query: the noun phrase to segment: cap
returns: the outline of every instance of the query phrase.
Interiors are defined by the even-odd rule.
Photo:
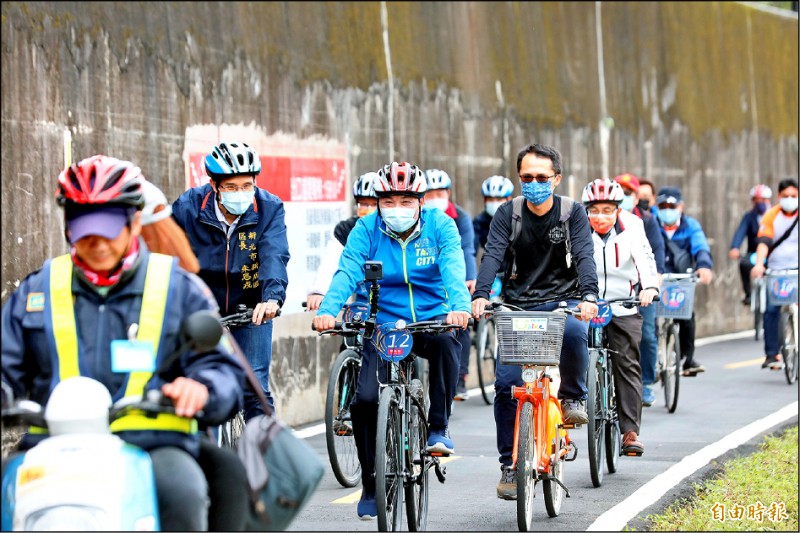
[[[663,187],[658,193],[656,200],[656,206],[663,203],[672,204],[677,204],[682,202],[682,195],[680,189],[676,187]]]
[[[638,178],[633,175],[628,173],[624,173],[615,177],[615,181],[625,188],[632,190],[635,192],[637,192],[640,186],[640,182]]]
[[[103,237],[110,240],[119,236],[123,228],[128,224],[129,218],[128,208],[120,206],[109,206],[88,210],[80,210],[67,215],[67,226],[68,227],[71,245],[83,238],[92,235]]]

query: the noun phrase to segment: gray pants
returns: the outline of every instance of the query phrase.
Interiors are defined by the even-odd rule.
[[[208,527],[208,515],[209,503],[207,482],[203,472],[197,461],[188,452],[176,447],[162,447],[149,452],[153,465],[159,510],[161,531],[206,531]]]
[[[616,390],[616,399],[618,407],[620,430],[623,435],[630,430],[639,433],[642,407],[642,375],[639,361],[640,357],[639,346],[641,340],[643,319],[639,313],[629,316],[613,317],[610,323],[606,326],[609,346],[612,351],[612,357]]]

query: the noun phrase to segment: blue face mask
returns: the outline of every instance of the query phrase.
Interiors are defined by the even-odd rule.
[[[756,204],[755,205],[755,210],[757,214],[762,215],[766,212],[768,206],[766,203],[760,202]]]
[[[236,192],[222,192],[221,197],[221,204],[227,209],[229,213],[236,215],[240,215],[244,213],[252,203],[256,191],[245,192],[247,191],[238,191]]]
[[[380,209],[380,215],[383,219],[389,229],[396,233],[400,233],[404,232],[413,226],[416,221],[417,208],[401,208],[384,208]]]
[[[675,224],[679,220],[680,213],[678,209],[659,209],[657,215],[659,219],[664,225],[671,226]]]
[[[621,203],[621,208],[627,211],[632,211],[635,205],[634,199],[634,195],[625,195]]]
[[[522,182],[521,185],[521,190],[524,197],[535,205],[538,206],[545,202],[553,193],[553,188],[550,182],[543,183],[539,183],[535,181],[532,181],[528,183]]]

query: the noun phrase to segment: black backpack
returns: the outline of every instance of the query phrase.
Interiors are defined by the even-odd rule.
[[[509,242],[509,247],[512,257],[512,265],[510,279],[516,279],[516,254],[513,246],[520,233],[521,229],[522,208],[525,204],[525,196],[518,196],[512,200],[511,231]],[[575,201],[569,197],[559,196],[560,200],[560,213],[559,220],[564,230],[566,238],[566,263],[568,269],[571,265],[571,240],[569,228],[569,220],[573,206]]]

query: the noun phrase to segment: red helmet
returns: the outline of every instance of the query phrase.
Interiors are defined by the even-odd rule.
[[[143,186],[144,179],[139,168],[130,162],[103,155],[95,155],[72,165],[60,173],[56,193],[57,202],[63,207],[81,205],[115,205],[133,207],[140,210],[144,205]]]
[[[620,184],[615,181],[607,179],[596,179],[586,185],[582,194],[582,203],[586,206],[600,202],[604,202],[620,204],[624,197],[624,192]]]
[[[770,199],[772,196],[772,191],[770,187],[764,184],[759,184],[751,188],[750,193],[751,198],[756,199]]]
[[[378,179],[373,183],[374,191],[379,197],[391,194],[403,194],[421,197],[427,189],[427,183],[425,175],[417,166],[406,162],[401,163],[393,162],[378,170]]]

